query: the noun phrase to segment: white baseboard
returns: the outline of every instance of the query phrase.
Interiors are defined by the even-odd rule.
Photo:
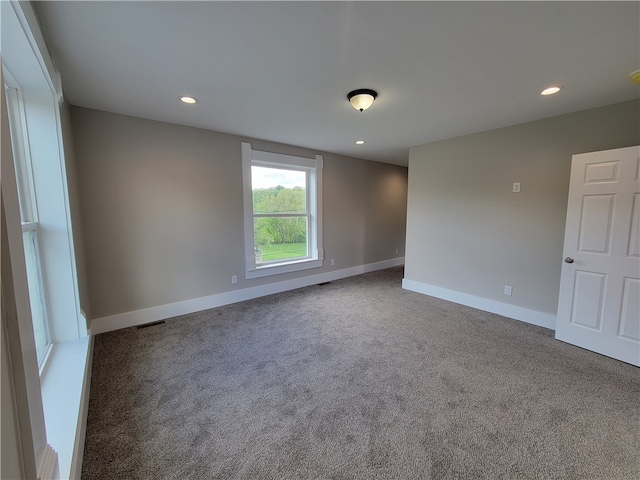
[[[407,279],[403,279],[402,285],[404,289],[431,296],[503,316],[550,329],[555,330],[556,320],[556,315],[541,312],[500,302],[431,285]]]
[[[98,318],[91,321],[91,331],[92,335],[166,319],[238,302],[326,282],[396,266],[404,265],[404,257],[392,259],[364,265],[307,276],[300,278],[251,287],[159,306]]]

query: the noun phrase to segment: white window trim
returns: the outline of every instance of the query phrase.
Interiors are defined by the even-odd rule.
[[[245,277],[250,279],[322,267],[324,262],[324,255],[322,243],[322,181],[323,159],[321,155],[317,155],[313,158],[300,157],[268,152],[253,150],[250,143],[242,142],[243,190],[244,217]],[[254,227],[251,168],[252,165],[289,168],[307,171],[307,196],[309,220],[308,229],[308,257],[274,263],[272,262],[257,265],[255,260]]]
[[[43,82],[42,90],[31,89],[23,90],[17,77],[4,63],[5,80],[9,112],[17,121],[13,142],[17,147],[17,152],[23,159],[20,170],[17,174],[23,184],[27,176],[33,184],[24,199],[28,202],[29,220],[38,224],[38,237],[40,249],[40,268],[45,295],[48,320],[49,342],[54,343],[77,339],[87,335],[86,321],[80,310],[68,193],[59,107],[60,98],[57,92],[47,91],[48,83]],[[40,364],[40,370],[45,371],[44,365]],[[36,138],[35,147],[32,142]]]
[[[14,164],[16,175],[16,180],[19,185],[18,191],[22,224],[22,233],[34,232],[36,245],[35,252],[38,276],[36,281],[39,285],[38,293],[43,316],[43,326],[45,333],[45,345],[36,347],[39,370],[41,374],[45,369],[52,345],[49,320],[50,316],[47,299],[46,288],[46,274],[41,258],[41,245],[38,221],[37,199],[34,186],[29,137],[22,90],[7,68],[5,66],[4,74],[7,109],[9,117],[11,141],[15,159]]]

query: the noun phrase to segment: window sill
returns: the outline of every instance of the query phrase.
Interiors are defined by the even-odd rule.
[[[76,445],[77,441],[82,441],[84,426],[85,391],[89,387],[86,383],[91,378],[87,368],[90,364],[91,343],[89,337],[85,337],[75,340],[54,344],[41,378],[41,386],[44,411],[47,441],[58,454],[60,478],[73,478],[72,465],[77,448],[81,454],[75,461],[81,461],[82,445]]]
[[[323,259],[304,259],[306,260],[296,261],[285,263],[281,263],[274,265],[267,265],[246,271],[246,278],[249,279],[257,278],[303,270],[314,268],[318,268],[323,266]]]

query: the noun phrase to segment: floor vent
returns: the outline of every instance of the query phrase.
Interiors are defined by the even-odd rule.
[[[139,329],[141,329],[159,325],[164,324],[165,324],[165,321],[163,320],[159,321],[158,321],[145,324],[137,326],[136,328]]]

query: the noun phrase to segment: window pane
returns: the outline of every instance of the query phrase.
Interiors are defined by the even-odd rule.
[[[37,234],[37,230],[31,230],[23,233],[26,266],[28,286],[34,332],[38,361],[40,362],[48,344],[48,335],[46,317],[46,312],[43,300],[42,280],[40,274],[40,267],[38,253]]]
[[[252,179],[253,213],[306,213],[306,172],[302,171],[264,167],[251,166]]]
[[[21,94],[17,89],[6,87],[6,99],[9,110],[8,115],[11,140],[13,149],[16,178],[16,184],[18,192],[19,204],[22,222],[31,222],[36,220],[35,209],[35,197],[33,189],[33,179],[30,160],[27,147],[28,142],[22,127],[22,122],[25,113]]]
[[[284,260],[289,259],[304,258],[308,256],[307,237],[307,232],[308,228],[306,215],[298,217],[264,217],[254,218],[254,240],[256,260],[256,264],[259,264],[276,260]]]

